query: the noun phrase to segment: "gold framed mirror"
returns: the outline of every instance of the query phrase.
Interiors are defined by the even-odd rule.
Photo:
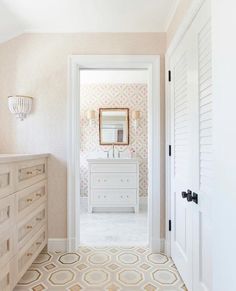
[[[129,108],[99,108],[99,141],[100,145],[128,145],[129,143]]]

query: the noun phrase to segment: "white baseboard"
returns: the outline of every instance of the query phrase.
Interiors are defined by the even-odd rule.
[[[65,238],[54,238],[56,239],[50,238],[52,239],[48,239],[48,251],[56,252],[54,251],[62,252],[66,252],[67,250],[67,239]]]
[[[139,203],[141,207],[145,207],[146,209],[148,202],[148,197],[140,197],[139,199]],[[82,208],[86,208],[88,204],[88,197],[80,197],[80,204]]]

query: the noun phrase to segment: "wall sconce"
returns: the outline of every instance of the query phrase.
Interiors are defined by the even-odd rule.
[[[28,96],[14,95],[16,96],[9,96],[8,99],[8,107],[11,113],[16,114],[14,115],[22,121],[23,121],[31,111],[32,106],[33,98]]]
[[[134,126],[136,130],[139,125],[139,122],[141,118],[141,112],[139,111],[133,111],[132,114],[132,118],[134,121]]]
[[[94,125],[96,117],[96,114],[95,110],[88,110],[86,115],[88,120],[89,120],[89,124],[90,126]]]

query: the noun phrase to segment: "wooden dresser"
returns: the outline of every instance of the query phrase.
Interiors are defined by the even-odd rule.
[[[11,291],[47,243],[47,162],[48,154],[41,154],[39,155],[0,155],[0,272],[0,291]]]
[[[88,185],[88,210],[91,214],[94,208],[104,208],[108,209],[121,208],[133,208],[135,212],[139,212],[139,164],[137,159],[101,159],[88,159],[89,170]]]

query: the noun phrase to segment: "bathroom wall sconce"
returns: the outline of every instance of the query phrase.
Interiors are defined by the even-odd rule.
[[[136,130],[139,125],[139,122],[141,118],[141,111],[133,111],[132,114],[132,118],[134,121],[134,126]]]
[[[24,120],[31,111],[32,108],[33,98],[29,96],[16,95],[14,96],[9,96],[8,99],[8,107],[11,113],[13,114],[22,121]]]
[[[96,114],[95,110],[88,110],[86,115],[88,120],[89,120],[89,124],[90,126],[94,125],[96,117]]]

